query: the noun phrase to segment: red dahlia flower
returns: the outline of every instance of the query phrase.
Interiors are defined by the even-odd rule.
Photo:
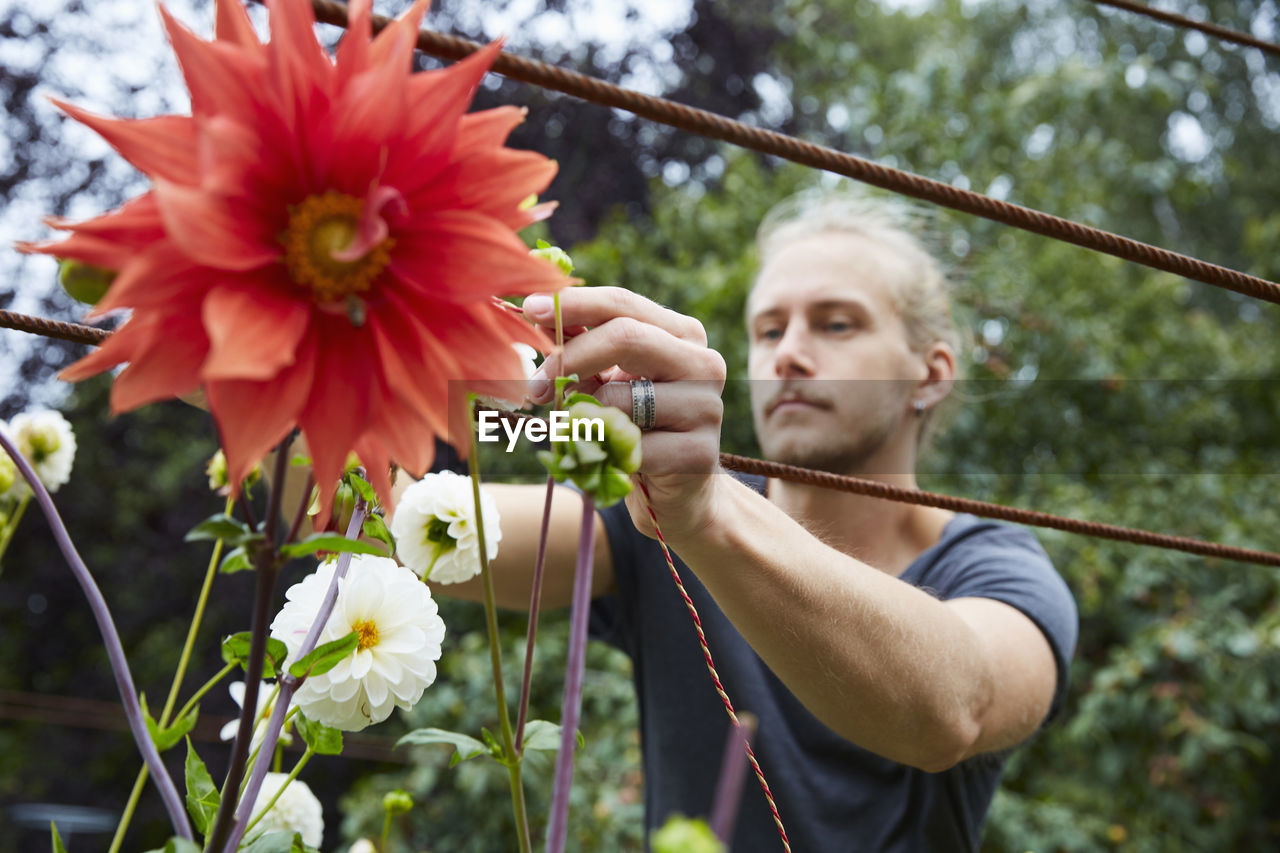
[[[295,425],[305,432],[326,507],[351,450],[359,455],[385,498],[390,460],[420,474],[431,464],[436,435],[467,444],[462,387],[485,393],[499,380],[524,376],[512,341],[547,348],[543,335],[495,304],[495,298],[558,288],[568,281],[552,263],[530,256],[514,231],[548,215],[552,205],[526,206],[522,201],[546,188],[557,168],[553,160],[502,145],[524,112],[512,106],[465,114],[478,84],[501,48],[498,42],[443,70],[411,74],[412,54],[424,0],[371,40],[370,0],[351,0],[349,27],[332,62],[315,38],[312,6],[302,0],[269,0],[271,39],[262,44],[237,0],[218,0],[215,40],[204,42],[160,10],[191,94],[192,115],[126,120],[98,117],[61,102],[62,110],[92,128],[153,181],[150,191],[107,214],[79,224],[51,223],[73,233],[62,242],[21,247],[119,271],[95,313],[131,307],[133,316],[97,350],[66,369],[62,377],[75,381],[128,361],[111,390],[113,412],[203,388],[220,431],[231,482],[238,483]]]

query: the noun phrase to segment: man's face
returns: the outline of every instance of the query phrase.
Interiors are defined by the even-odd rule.
[[[886,446],[914,438],[910,399],[917,382],[929,374],[924,362],[909,346],[906,330],[893,298],[893,285],[908,273],[905,264],[883,245],[857,234],[828,232],[793,240],[775,252],[761,270],[748,302],[749,368],[754,425],[764,456],[774,460],[841,473],[900,473],[873,470]]]

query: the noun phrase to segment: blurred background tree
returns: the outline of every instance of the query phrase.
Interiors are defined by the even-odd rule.
[[[510,33],[512,49],[1253,273],[1280,279],[1276,130],[1280,130],[1280,67],[1273,58],[1088,3],[830,0],[826,4],[701,1],[645,6],[600,0],[548,0],[534,4],[443,2],[428,23],[478,38]],[[958,309],[970,334],[961,408],[925,463],[924,488],[1278,551],[1280,308],[968,217],[934,211],[934,244],[954,269]],[[1079,599],[1082,627],[1067,715],[1013,758],[988,823],[986,847],[1000,851],[1269,849],[1280,840],[1274,760],[1280,741],[1280,578],[1274,570],[1044,532],[1040,536]],[[587,282],[625,285],[699,318],[739,379],[746,363],[741,308],[751,278],[754,225],[769,206],[797,189],[836,180],[490,76],[478,104],[521,103],[531,110],[515,141],[561,161],[549,237],[569,248]],[[75,475],[58,500],[116,612],[141,685],[153,696],[164,691],[205,556],[179,534],[214,507],[200,473],[215,440],[205,417],[176,403],[109,420],[102,380],[68,391],[50,378],[81,349],[9,333],[0,335],[0,418],[36,404],[62,402],[82,442]],[[157,38],[144,48],[134,33],[155,16],[122,3],[31,8],[0,4],[0,90],[7,109],[1,174],[6,235],[38,238],[38,214],[89,215],[141,189],[137,177],[36,97],[57,91],[105,112],[142,115],[183,107],[181,88]],[[5,692],[112,700],[114,693],[88,615],[39,518],[29,513],[0,575],[0,639],[10,651],[0,681]],[[378,828],[382,792],[405,786],[421,804],[401,822],[415,849],[486,851],[510,847],[501,777],[475,763],[448,770],[445,750],[422,748],[408,766],[345,760],[309,777],[328,805],[327,847]],[[638,761],[626,660],[600,647],[590,656],[586,739],[573,815],[578,850],[639,847]],[[5,804],[42,800],[119,808],[137,766],[126,736],[8,719],[0,727],[0,796]],[[439,680],[411,715],[374,731],[383,737],[420,724],[468,730],[494,722],[476,610],[450,602],[444,612],[451,634]],[[0,306],[58,317],[78,317],[44,266],[8,255]],[[1276,0],[1215,0],[1170,8],[1278,40]],[[564,632],[552,615],[540,640],[535,716],[556,719]],[[243,627],[248,585],[240,576],[221,579],[200,665],[212,673],[214,637]],[[741,381],[727,390],[724,449],[756,454]],[[159,806],[151,801],[130,848],[159,838]],[[523,619],[507,619],[512,680],[523,645]],[[185,19],[207,29],[208,9],[178,6]],[[223,759],[210,743],[200,748],[213,766]]]

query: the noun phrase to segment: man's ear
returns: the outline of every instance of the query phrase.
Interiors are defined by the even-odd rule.
[[[922,362],[926,370],[926,376],[917,384],[913,399],[923,402],[926,408],[932,409],[943,401],[950,393],[955,382],[957,365],[956,355],[950,345],[941,341],[936,341],[922,354]]]

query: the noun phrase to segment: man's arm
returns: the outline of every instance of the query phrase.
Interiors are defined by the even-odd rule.
[[[728,477],[720,476],[714,519],[695,535],[676,534],[675,549],[706,586],[724,612],[773,671],[819,719],[843,737],[885,757],[934,773],[975,754],[1016,745],[1034,732],[1048,712],[1056,683],[1056,663],[1043,633],[1025,614],[1002,602],[977,597],[943,601],[824,544],[764,498]]]
[[[657,428],[643,435],[643,469],[665,537],[709,589],[723,611],[767,664],[816,717],[845,738],[895,761],[938,772],[969,756],[1019,743],[1034,731],[1049,710],[1056,682],[1056,664],[1045,637],[1027,615],[998,601],[974,598],[945,602],[822,543],[765,498],[717,473],[724,361],[707,346],[697,322],[616,288],[585,288],[560,294],[564,324],[589,327],[542,367],[615,381],[642,376],[657,382]],[[551,300],[531,297],[524,304],[526,318],[545,324],[552,323]],[[609,405],[629,405],[629,388],[620,381],[598,387],[597,395]],[[646,509],[635,491],[627,500],[636,527],[653,536]],[[535,401],[551,392],[533,387]]]

